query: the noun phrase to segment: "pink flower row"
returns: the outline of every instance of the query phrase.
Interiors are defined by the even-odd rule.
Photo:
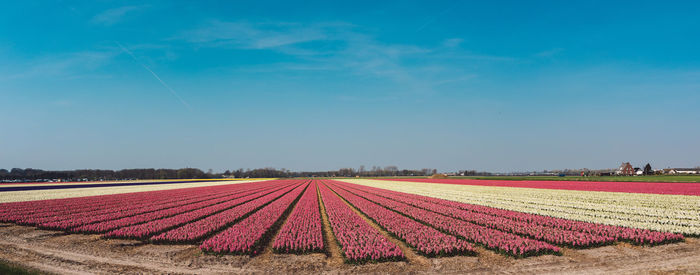
[[[305,183],[264,207],[238,223],[218,234],[204,241],[200,246],[201,250],[218,253],[227,253],[257,255],[260,251],[262,244],[266,243],[274,232],[272,228],[281,221],[281,218],[287,210],[291,208],[293,202],[298,199],[304,190],[308,188],[309,184]]]
[[[334,191],[393,235],[402,240],[422,254],[428,256],[464,255],[467,254],[472,255],[476,253],[470,244],[451,235],[448,235],[428,226],[369,201],[361,197],[346,191],[340,188],[334,187]]]
[[[247,192],[248,194],[219,204],[213,205],[192,211],[183,213],[177,215],[162,219],[155,220],[144,223],[124,227],[105,233],[104,237],[133,238],[142,239],[167,230],[204,218],[247,202],[274,192],[289,185],[276,185],[273,187],[267,188],[263,190]]]
[[[563,229],[543,226],[509,219],[503,217],[468,211],[422,200],[415,198],[411,198],[395,194],[398,193],[375,188],[348,184],[347,187],[356,190],[373,193],[391,200],[411,205],[447,216],[506,232],[513,233],[548,242],[553,244],[564,245],[575,247],[585,247],[609,243],[615,240],[613,237]]]
[[[237,184],[217,186],[187,188],[183,189],[142,192],[107,195],[48,200],[19,202],[0,204],[0,220],[6,212],[21,215],[31,215],[36,217],[64,215],[76,213],[83,213],[103,209],[110,209],[128,204],[140,204],[144,202],[149,202],[154,203],[160,201],[166,201],[175,197],[201,196],[210,195],[237,189],[246,186],[256,186],[252,183]]]
[[[362,191],[353,190],[356,195],[360,195],[367,199],[385,207],[446,232],[462,237],[469,241],[481,244],[490,249],[514,256],[520,257],[554,253],[558,253],[560,249],[557,247],[545,242],[525,238],[514,234],[508,233],[449,217],[430,211],[392,200],[366,192]],[[337,182],[333,183],[342,186],[347,186],[347,183]]]
[[[91,216],[108,213],[124,211],[125,208],[148,204],[153,205],[157,204],[170,203],[176,198],[183,200],[194,198],[221,195],[221,193],[236,190],[242,187],[251,185],[246,184],[239,187],[229,186],[221,186],[174,190],[132,193],[113,195],[38,201],[33,201],[28,206],[26,201],[20,205],[12,203],[6,204],[0,204],[0,209],[7,210],[0,215],[0,220],[32,225],[37,224],[33,221],[44,218],[48,221],[58,220],[64,218],[84,215]]]
[[[30,209],[26,204],[2,204],[0,208],[10,205],[9,208],[16,207],[23,207],[15,213],[5,215],[6,219],[19,224],[37,225],[47,228],[81,232],[100,232],[145,222],[183,213],[205,207],[221,205],[231,200],[248,194],[257,193],[270,188],[277,188],[294,183],[294,181],[265,181],[267,182],[236,184],[219,186],[173,190],[122,194],[118,196],[104,196],[88,197],[66,200],[54,200],[34,202],[34,209]],[[77,208],[86,212],[65,211],[50,215],[45,214],[50,212],[53,207],[64,209]],[[82,207],[78,204],[81,200],[87,207]]]
[[[214,233],[233,224],[246,216],[296,188],[303,184],[299,181],[295,181],[298,183],[290,186],[287,186],[274,192],[229,209],[207,217],[194,222],[188,223],[150,238],[153,241],[171,243],[194,243],[209,236]]]
[[[172,215],[178,213],[179,209],[185,208],[191,210],[190,205],[194,204],[202,208],[202,204],[207,205],[209,201],[231,195],[240,193],[240,190],[236,190],[214,195],[198,196],[186,198],[170,198],[170,200],[163,203],[159,203],[151,204],[145,203],[138,205],[127,205],[119,208],[121,211],[102,214],[96,214],[78,217],[74,215],[66,217],[59,217],[55,220],[38,224],[39,227],[52,229],[67,230],[94,223],[109,221],[134,216],[138,218],[148,218],[140,215],[162,210]],[[98,230],[100,228],[84,228],[84,230],[89,231],[92,229]],[[156,214],[163,214],[163,212],[157,212]],[[122,226],[129,225],[123,223]],[[103,228],[106,229],[114,229],[112,228]],[[156,218],[155,216],[150,218]],[[133,222],[137,222],[135,219]]]
[[[241,192],[231,195],[202,201],[195,203],[188,204],[166,209],[132,216],[130,216],[108,221],[89,224],[71,229],[73,232],[96,233],[101,233],[123,227],[135,225],[151,221],[158,220],[176,215],[185,213],[204,208],[210,208],[233,207],[232,202],[238,202],[240,205],[240,198],[245,198],[252,194],[260,194],[265,192],[265,190],[256,189],[252,191]]]
[[[325,185],[321,184],[319,189],[326,212],[334,235],[341,248],[346,261],[356,263],[371,261],[378,261],[397,260],[405,258],[403,252],[386,238],[376,229],[371,226],[359,216],[344,202]]]
[[[568,239],[559,243],[575,246],[584,246],[608,243],[605,239],[612,241],[629,241],[639,244],[658,244],[683,240],[683,235],[679,234],[639,229],[577,221],[495,208],[457,202],[441,199],[369,187],[362,187],[373,192],[380,191],[382,196],[403,202],[407,199],[414,202],[413,205],[427,209],[432,210],[430,205],[438,205],[450,208],[444,212],[439,212],[452,216],[461,217],[482,214],[509,219],[500,222],[507,225],[502,229],[506,230],[508,224],[513,225],[517,224],[530,227],[545,227],[569,231],[580,232],[586,234],[577,236],[598,240],[587,243],[585,240]],[[590,235],[600,236],[599,238],[591,237]],[[520,230],[516,228],[511,230]]]
[[[324,245],[322,231],[322,223],[318,197],[317,188],[317,181],[314,181],[307,189],[288,218],[278,234],[273,245],[273,249],[278,252],[289,253],[319,252],[324,250]]]

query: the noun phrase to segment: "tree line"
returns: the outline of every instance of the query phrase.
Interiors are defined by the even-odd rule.
[[[197,178],[211,178],[216,176],[210,173],[206,173],[199,169],[193,168],[171,169],[128,169],[118,170],[88,169],[55,171],[49,171],[29,168],[25,169],[17,168],[13,168],[10,170],[0,169],[0,180],[9,181],[51,180],[64,180],[75,181],[88,180],[92,181],[97,180],[112,180],[135,179],[174,179]]]
[[[325,171],[292,171],[285,169],[266,168],[252,169],[227,171],[220,175],[224,177],[247,178],[280,178],[303,177],[363,177],[418,176],[429,176],[437,173],[437,169],[432,169],[426,168],[418,170],[400,169],[395,166],[388,166],[384,167],[374,166],[370,169],[366,169],[361,165],[359,169],[351,168],[342,168],[337,170]]]
[[[19,168],[5,169],[0,169],[0,181],[47,181],[52,180],[75,181],[116,180],[137,179],[188,179],[199,178],[203,179],[210,178],[281,178],[304,177],[358,177],[407,176],[428,176],[437,173],[436,169],[422,169],[418,170],[400,169],[395,166],[389,166],[383,167],[375,166],[370,169],[366,169],[361,165],[359,169],[345,168],[329,171],[292,171],[285,169],[265,168],[228,170],[222,173],[215,173],[210,169],[206,172],[196,168],[166,169],[124,169],[120,170],[88,169],[53,171],[29,168],[23,169]]]

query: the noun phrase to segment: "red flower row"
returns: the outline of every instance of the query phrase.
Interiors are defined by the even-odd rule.
[[[233,192],[245,186],[255,187],[255,185],[247,184],[239,185],[214,186],[162,191],[158,191],[87,197],[14,203],[0,204],[0,209],[4,210],[0,215],[0,221],[9,221],[21,224],[34,225],[41,223],[66,219],[120,212],[146,205],[168,204],[178,200],[185,200],[195,198],[203,198],[222,195],[222,193]]]
[[[218,234],[204,241],[200,246],[201,250],[217,253],[223,253],[246,254],[255,255],[259,253],[262,244],[266,243],[274,231],[275,224],[279,224],[281,218],[287,210],[291,208],[293,202],[298,199],[304,190],[310,185],[308,183],[296,188],[238,223]]]
[[[466,255],[473,255],[475,252],[470,244],[451,235],[448,235],[414,220],[378,205],[363,198],[339,188],[333,188],[334,191],[377,223],[398,238],[402,240],[422,254],[427,256]]]
[[[557,247],[545,242],[525,238],[514,234],[508,233],[449,217],[430,211],[392,200],[366,192],[359,191],[355,191],[356,194],[385,207],[446,232],[459,236],[473,242],[481,244],[490,249],[514,256],[519,257],[554,253],[558,253],[560,249]],[[335,182],[335,184],[347,186],[347,183]]]
[[[287,187],[235,207],[194,222],[186,224],[182,226],[152,237],[151,240],[158,242],[177,243],[193,243],[235,223],[249,214],[275,200],[283,195],[300,186],[300,184],[295,184]]]
[[[347,262],[357,263],[369,261],[379,261],[396,260],[405,258],[402,251],[395,245],[386,238],[376,229],[371,226],[359,216],[350,209],[350,207],[337,196],[325,185],[321,184],[319,187],[320,192],[333,233],[342,250],[344,256]]]
[[[240,192],[235,194],[185,205],[177,207],[131,216],[113,220],[85,225],[71,229],[73,232],[96,233],[101,233],[127,226],[136,225],[147,222],[161,219],[185,213],[204,208],[218,208],[228,206],[227,208],[234,206],[230,203],[238,201],[240,205],[240,198],[244,198],[251,194],[265,193],[259,189],[252,190],[254,191]]]
[[[549,227],[555,230],[549,232],[558,232],[556,237],[552,236],[547,236],[545,241],[575,246],[586,246],[602,244],[612,241],[628,241],[638,244],[659,244],[683,240],[683,234],[678,234],[600,224],[565,219],[533,214],[463,203],[441,199],[369,187],[361,187],[373,192],[382,191],[381,195],[391,199],[412,204],[419,207],[434,211],[434,204],[447,207],[446,209],[435,211],[440,213],[467,220],[490,219],[482,214],[508,219],[499,221],[500,229],[525,234],[522,229],[509,227],[514,226],[540,228],[539,231],[547,231]],[[566,231],[580,232],[584,234],[566,233]],[[560,235],[570,234],[568,238]],[[472,218],[468,216],[474,216],[480,218]],[[572,236],[580,236],[578,238]]]
[[[477,212],[472,212],[457,208],[399,195],[394,192],[375,188],[356,185],[343,185],[349,188],[362,192],[370,192],[379,195],[388,199],[418,207],[424,209],[444,215],[502,231],[513,233],[548,242],[554,244],[571,246],[572,247],[587,247],[609,243],[615,240],[613,237],[563,229],[543,226],[524,222],[517,221],[494,215],[489,215]],[[383,190],[379,194],[377,190]]]
[[[280,189],[288,185],[275,185],[272,187],[268,187],[262,190],[258,190],[246,192],[247,195],[228,201],[219,204],[213,205],[196,210],[180,214],[167,218],[155,220],[140,224],[124,227],[105,233],[104,237],[132,238],[142,239],[167,230],[195,221],[242,204],[249,201],[271,193]]]
[[[172,198],[165,203],[132,205],[121,207],[119,212],[113,212],[100,215],[96,214],[79,217],[72,216],[64,217],[54,221],[40,223],[39,227],[51,229],[70,230],[74,228],[94,223],[109,221],[136,216],[133,222],[139,222],[135,219],[141,218],[144,221],[148,221],[148,218],[157,218],[155,217],[150,217],[148,213],[158,211],[158,214],[163,214],[162,210],[172,215],[178,213],[179,209],[185,208],[191,210],[190,205],[201,203],[207,205],[209,201],[241,192],[237,190],[214,195],[200,196],[185,199],[177,198]],[[94,230],[98,231],[102,228],[96,227],[94,228],[83,228],[77,231],[87,231]],[[117,225],[124,226],[129,224],[129,219],[120,221]],[[103,228],[106,229],[112,229],[116,227]],[[148,214],[144,216],[141,214]]]
[[[291,253],[320,252],[324,249],[324,245],[322,231],[322,224],[317,189],[317,182],[313,182],[307,189],[285,223],[282,227],[273,245],[273,249],[278,252]]]
[[[52,216],[60,216],[78,213],[85,213],[92,211],[118,208],[127,205],[139,205],[145,203],[153,203],[167,201],[173,198],[186,198],[213,195],[232,190],[236,190],[246,186],[251,187],[255,187],[257,183],[244,183],[238,184],[215,186],[186,188],[181,189],[141,192],[83,197],[60,199],[20,202],[0,204],[0,220],[7,213],[37,217]]]

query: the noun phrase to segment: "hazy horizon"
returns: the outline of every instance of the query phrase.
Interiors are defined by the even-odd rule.
[[[498,173],[516,173],[535,172],[552,171],[575,170],[585,169],[594,170],[614,170],[620,166],[615,166],[598,168],[580,167],[574,167],[547,169],[519,170],[506,171],[486,170],[477,170],[468,168],[452,170],[442,170],[438,169],[437,173],[444,173],[459,172],[467,170],[473,170],[477,172]],[[43,169],[40,167],[16,167],[8,168],[0,167],[0,169],[10,170],[15,168],[24,169],[36,169],[50,171],[62,171],[85,170],[112,170],[116,171],[120,170],[139,169],[174,169],[195,168],[205,172],[212,168],[194,167],[137,167],[115,168],[83,168],[61,169]],[[224,173],[226,170],[232,172],[239,169],[247,170],[262,169],[268,169],[272,168],[278,170],[285,169],[294,172],[317,172],[336,171],[343,169],[351,168],[358,172],[361,167],[366,171],[372,171],[373,166],[361,165],[353,167],[339,167],[334,169],[318,170],[299,170],[287,169],[283,167],[241,167],[217,170],[218,169],[212,169],[212,173]],[[394,165],[373,165],[379,168],[394,167],[398,168],[400,170],[409,170],[436,169],[432,167],[426,167],[418,168],[414,167],[410,168],[404,167],[397,167]],[[656,170],[670,168],[698,168],[699,166],[678,167],[664,166],[652,166],[652,170]],[[646,163],[640,164],[631,163],[633,167],[642,169]]]
[[[637,167],[649,163],[655,168],[700,166],[700,110],[700,3],[631,1],[571,3],[554,1],[469,3],[458,1],[327,2],[309,1],[302,4],[272,1],[248,3],[210,2],[70,2],[8,2],[0,13],[0,168],[33,168],[49,170],[195,167],[220,171],[242,168],[284,168],[296,171],[317,171],[392,165],[408,169],[434,168],[443,171],[472,170],[502,172],[587,168],[592,169],[613,168],[626,161]]]

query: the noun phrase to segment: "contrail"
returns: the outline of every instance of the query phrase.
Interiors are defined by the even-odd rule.
[[[152,70],[147,66],[138,60],[132,52],[118,42],[114,42],[125,52],[131,56],[134,60],[135,61],[145,69],[151,73],[162,85],[170,91],[172,95],[176,97],[188,110],[192,111],[191,107],[184,99],[180,97],[178,93],[168,85]]]

